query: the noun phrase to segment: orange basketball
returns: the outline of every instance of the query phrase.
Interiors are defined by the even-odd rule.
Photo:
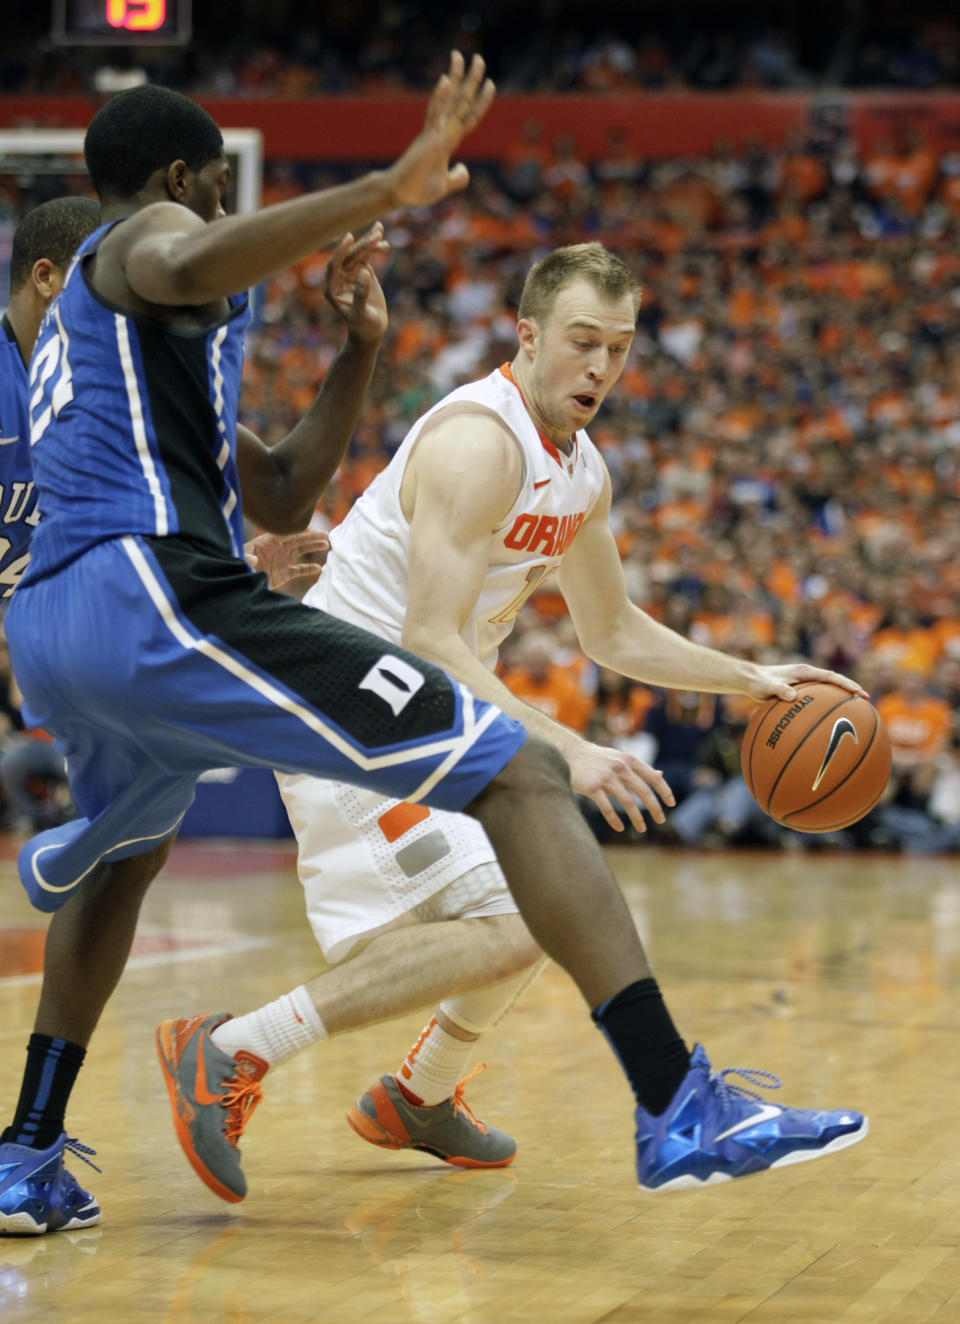
[[[831,832],[856,822],[875,806],[887,785],[891,769],[890,738],[876,710],[868,701],[836,686],[819,682],[802,682],[794,686],[798,696],[792,703],[772,698],[760,704],[748,720],[741,749],[741,767],[750,792],[768,815],[785,826],[808,833]]]

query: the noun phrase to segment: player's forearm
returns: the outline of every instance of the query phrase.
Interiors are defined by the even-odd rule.
[[[581,639],[586,652],[597,664],[644,683],[661,687],[715,693],[749,693],[751,681],[756,675],[756,665],[744,659],[696,644],[632,606],[618,625],[599,632],[595,645]]]
[[[547,741],[569,758],[573,749],[582,739],[577,732],[560,724],[515,696],[469,649],[457,635],[445,639],[427,632],[414,634],[404,631],[403,646],[441,667],[464,684],[478,697],[496,705],[508,715],[523,724],[530,734]]]
[[[380,343],[362,344],[348,338],[330,365],[315,399],[301,420],[270,454],[281,470],[281,489],[274,501],[275,517],[283,520],[284,531],[294,531],[306,526],[316,505],[342,461],[357,426],[375,367]]]
[[[277,204],[252,213],[220,219],[181,240],[167,276],[177,300],[187,304],[204,304],[242,291],[288,268],[294,262],[329,245],[343,233],[365,226],[398,206],[391,171],[374,171],[346,184]]]

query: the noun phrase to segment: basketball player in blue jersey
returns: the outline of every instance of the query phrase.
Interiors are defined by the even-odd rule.
[[[100,224],[100,206],[90,198],[68,197],[42,203],[25,215],[16,228],[11,249],[9,305],[0,325],[0,609],[4,608],[27,565],[31,538],[39,517],[30,462],[28,404],[28,363],[44,313],[62,287],[71,258],[80,242]]]
[[[303,527],[312,508],[317,476],[308,428],[269,450],[235,424],[246,288],[396,207],[434,203],[469,182],[466,168],[448,164],[463,135],[482,119],[494,95],[478,56],[468,68],[456,53],[429,100],[424,128],[396,163],[353,182],[241,217],[220,219],[227,169],[217,125],[188,99],[149,86],[120,94],[98,111],[87,132],[85,154],[106,224],[88,240],[41,332],[31,368],[34,471],[43,511],[29,570],[10,604],[7,633],[29,720],[54,732],[65,753],[79,819],[34,837],[21,851],[20,876],[34,904],[52,912],[40,1005],[17,1111],[0,1144],[0,1227],[33,1234],[99,1219],[98,1204],[63,1170],[65,1105],[87,1042],[125,963],[144,891],[160,868],[201,773],[215,765],[264,766],[365,785],[392,797],[465,812],[482,822],[532,936],[576,980],[664,1147],[690,1142],[659,1118],[686,1080],[697,1131],[708,1117],[728,1177],[793,1158],[865,1128],[859,1114],[782,1114],[765,1153],[735,1144],[746,1122],[727,1081],[696,1070],[663,1002],[622,895],[576,805],[563,756],[439,669],[382,638],[275,593],[241,559],[239,489],[255,522],[278,534]],[[606,791],[622,800],[634,792],[658,821],[670,792],[659,773],[626,757],[609,765]]]

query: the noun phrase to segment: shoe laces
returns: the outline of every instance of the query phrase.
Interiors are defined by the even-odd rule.
[[[716,1084],[722,1107],[725,1112],[733,1105],[743,1099],[749,1099],[763,1103],[763,1097],[753,1089],[727,1079],[732,1075],[738,1075],[753,1085],[763,1089],[779,1089],[782,1085],[781,1078],[770,1072],[754,1068],[728,1067],[714,1073],[712,1079]]]
[[[477,1064],[471,1072],[459,1081],[452,1097],[452,1102],[454,1115],[461,1113],[465,1114],[469,1122],[476,1127],[481,1134],[487,1134],[489,1128],[476,1117],[472,1110],[463,1097],[463,1093],[466,1083],[472,1079],[486,1068],[486,1063],[482,1062]]]
[[[66,1138],[64,1148],[74,1155],[82,1160],[98,1172],[103,1171],[87,1156],[97,1154],[93,1148],[84,1145],[74,1138]]]
[[[224,1127],[224,1137],[235,1147],[245,1128],[250,1116],[263,1097],[260,1082],[239,1071],[236,1075],[222,1082],[225,1088],[221,1103],[228,1113],[227,1121]]]

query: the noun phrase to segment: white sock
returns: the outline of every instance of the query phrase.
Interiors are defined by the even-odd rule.
[[[410,1095],[421,1100],[424,1106],[438,1103],[452,1096],[459,1080],[463,1078],[467,1064],[481,1034],[498,1023],[544,965],[545,957],[537,962],[496,985],[441,1002],[441,1010],[450,1021],[475,1037],[464,1041],[448,1033],[432,1018],[410,1051],[396,1076],[397,1080]]]
[[[397,1081],[410,1096],[425,1106],[436,1104],[452,1096],[459,1080],[463,1077],[468,1060],[476,1045],[476,1038],[466,1041],[451,1035],[438,1024],[435,1018],[431,1018],[396,1074]]]
[[[327,1032],[305,986],[299,986],[280,998],[246,1015],[230,1019],[213,1031],[211,1039],[219,1049],[232,1057],[240,1048],[263,1058],[272,1068],[318,1040],[327,1036]]]

